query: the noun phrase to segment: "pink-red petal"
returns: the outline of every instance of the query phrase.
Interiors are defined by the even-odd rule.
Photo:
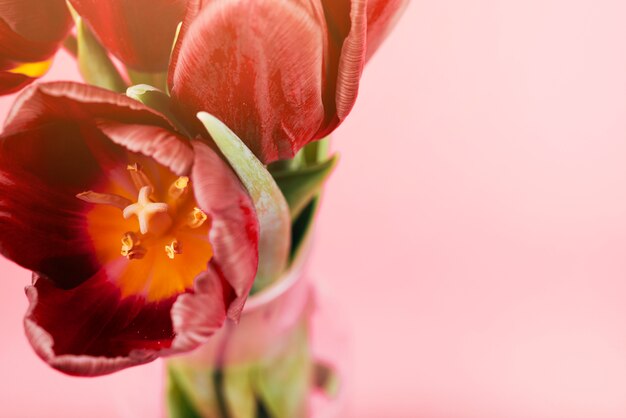
[[[147,72],[162,72],[167,70],[169,59],[175,36],[176,28],[183,18],[187,0],[69,0],[77,11],[90,25],[104,46],[120,59],[124,63],[135,70]]]
[[[225,282],[233,292],[228,298],[228,315],[233,319],[238,319],[249,292],[253,284],[258,265],[258,250],[259,228],[254,207],[252,201],[234,173],[217,155],[214,151],[205,144],[198,141],[193,141],[195,160],[191,176],[194,186],[194,194],[201,209],[210,215],[212,220],[210,238],[214,253],[206,273],[207,279],[216,282]]]
[[[69,12],[66,5],[65,0],[0,0],[0,19],[4,21],[10,27],[12,31],[28,40],[51,43],[57,43],[62,40],[69,30],[71,20]],[[1,42],[5,41],[4,37],[0,37]]]
[[[324,117],[321,89],[325,33],[322,23],[308,2],[284,1],[279,8],[274,0],[222,0],[207,2],[182,35],[171,77],[171,90],[179,113],[186,122],[197,126],[194,115],[200,111],[208,111],[224,121],[252,150],[265,163],[293,156],[300,148],[308,143],[319,129]]]
[[[367,11],[367,61],[374,54],[389,33],[408,4],[408,0],[368,0]]]

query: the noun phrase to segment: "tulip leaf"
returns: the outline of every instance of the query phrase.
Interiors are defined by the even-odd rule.
[[[229,418],[256,418],[256,409],[257,403],[251,380],[251,371],[250,367],[229,367],[224,370],[223,390]]]
[[[335,156],[322,163],[311,165],[296,171],[285,171],[273,174],[277,183],[284,195],[290,208],[291,217],[294,221],[301,214],[304,209],[320,191],[325,182],[333,171],[338,161],[338,157]]]
[[[203,124],[224,156],[229,162],[250,194],[255,206],[260,226],[259,255],[259,267],[254,288],[255,292],[262,289],[279,278],[287,267],[290,249],[291,225],[289,207],[280,189],[266,168],[247,147],[240,138],[216,117],[205,112],[200,112],[197,117]]]
[[[99,42],[93,33],[85,23],[79,16],[75,15],[77,46],[77,56],[79,69],[85,81],[90,84],[118,92],[124,92],[126,89],[126,84],[119,72],[110,58],[106,50]]]
[[[136,85],[140,84],[144,84],[148,85],[153,86],[164,91],[167,87],[167,72],[163,72],[151,73],[141,72],[127,68],[127,72],[130,79],[132,83]]]
[[[183,388],[176,372],[171,367],[168,369],[167,390],[167,398],[168,418],[202,418],[202,416],[194,407],[192,401],[188,398],[187,391]]]

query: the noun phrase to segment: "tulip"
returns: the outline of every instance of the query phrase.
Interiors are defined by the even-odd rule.
[[[26,333],[36,353],[53,367],[68,374],[86,376],[106,374],[164,356],[193,349],[202,343],[229,318],[237,320],[257,272],[259,228],[252,200],[230,167],[205,142],[184,138],[164,115],[130,98],[105,90],[75,83],[59,82],[30,86],[18,98],[0,138],[0,252],[18,264],[33,272],[33,284],[26,289],[30,305],[24,321]]]
[[[364,64],[380,44],[407,1],[402,0],[294,0],[277,2],[273,0],[191,0],[170,66],[169,87],[173,97],[178,103],[178,113],[191,116],[200,110],[210,112],[226,123],[264,163],[293,157],[304,145],[328,135],[344,120],[354,105]]]
[[[188,0],[69,0],[77,12],[90,26],[104,46],[114,55],[127,66],[133,70],[141,72],[162,72],[167,70],[171,51],[174,41],[177,26],[182,21]]]
[[[0,0],[0,94],[9,94],[19,90],[45,73],[50,65],[49,61],[67,34],[71,26],[71,20],[64,0]]]

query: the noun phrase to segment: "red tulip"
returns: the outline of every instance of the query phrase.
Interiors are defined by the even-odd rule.
[[[0,94],[8,94],[19,90],[45,73],[49,66],[48,60],[55,53],[71,27],[71,20],[64,0],[0,0]]]
[[[182,21],[188,0],[70,0],[70,2],[82,18],[89,24],[104,46],[126,65],[136,71],[149,72],[162,72],[167,70],[169,59],[175,36],[177,26]]]
[[[53,83],[30,87],[17,99],[0,141],[0,252],[33,273],[33,285],[26,289],[31,304],[25,319],[26,334],[38,355],[56,369],[75,375],[99,375],[150,361],[159,356],[189,350],[204,342],[228,317],[236,319],[251,287],[257,268],[258,223],[251,199],[231,169],[203,142],[183,138],[163,115],[127,97],[93,87],[71,83]]]
[[[274,0],[191,0],[170,69],[170,89],[182,115],[193,115],[200,110],[214,114],[232,128],[265,164],[292,156],[306,144],[329,134],[343,121],[353,107],[357,94],[363,65],[380,44],[407,0],[318,0],[293,0],[278,2]]]

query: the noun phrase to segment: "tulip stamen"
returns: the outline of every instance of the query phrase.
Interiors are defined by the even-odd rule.
[[[136,163],[127,165],[127,169],[135,186],[138,191],[147,186],[151,187],[153,191],[154,189],[152,183],[139,164]]]
[[[118,195],[112,194],[101,193],[97,193],[92,191],[88,191],[77,194],[76,197],[81,200],[89,203],[113,206],[123,210],[128,206],[132,204],[130,200]]]
[[[187,226],[193,229],[196,229],[200,227],[208,220],[208,216],[200,209],[196,207],[189,215],[187,221]]]
[[[130,260],[138,259],[142,259],[145,255],[147,253],[147,249],[141,245],[141,239],[136,233],[132,232],[128,232],[123,235],[121,241],[122,245],[120,254]]]
[[[165,246],[165,251],[168,257],[168,258],[173,260],[176,256],[177,255],[182,253],[182,247],[179,241],[175,239],[169,245]]]
[[[170,186],[169,191],[169,195],[173,200],[177,200],[187,193],[189,186],[190,181],[189,177],[181,176]]]
[[[152,234],[157,237],[162,235],[169,230],[173,223],[172,218],[169,213],[169,204],[161,202],[154,202],[149,199],[154,190],[149,186],[145,186],[140,189],[137,202],[130,205],[124,208],[123,213],[124,219],[129,219],[133,216],[137,217],[141,234]]]

